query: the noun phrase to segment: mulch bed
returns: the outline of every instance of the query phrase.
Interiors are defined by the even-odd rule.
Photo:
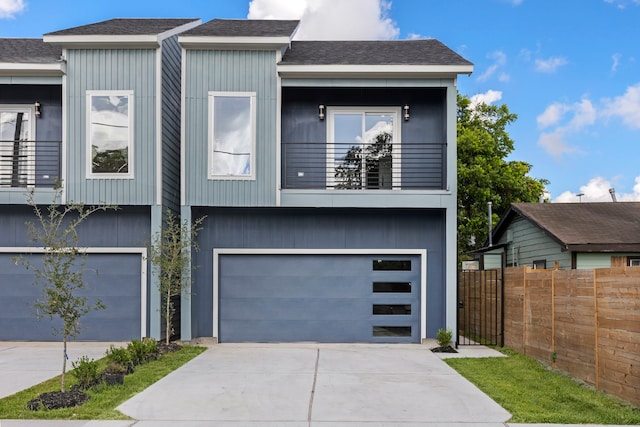
[[[42,409],[46,409],[50,410],[55,409],[75,407],[83,404],[89,400],[89,396],[81,391],[75,390],[69,391],[58,391],[43,393],[38,397],[29,401],[27,404],[27,409],[35,411]]]
[[[453,347],[449,346],[446,346],[442,347],[436,347],[431,349],[432,352],[437,353],[458,353]]]
[[[165,341],[159,341],[157,342],[157,346],[158,354],[160,355],[165,354],[171,352],[180,350],[181,346],[175,342],[171,342],[167,345]]]

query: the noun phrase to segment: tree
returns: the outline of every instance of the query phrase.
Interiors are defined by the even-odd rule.
[[[75,338],[82,330],[81,319],[92,310],[104,309],[105,307],[99,299],[90,303],[88,297],[78,294],[85,288],[84,275],[86,252],[79,248],[78,226],[96,211],[104,211],[118,208],[108,205],[86,206],[82,204],[72,203],[61,206],[57,202],[62,194],[61,183],[57,182],[54,188],[54,199],[44,212],[34,199],[34,191],[29,191],[28,204],[32,207],[37,219],[35,223],[30,221],[26,221],[27,232],[33,242],[44,249],[41,263],[35,263],[24,256],[17,257],[16,261],[22,264],[26,269],[34,272],[36,283],[42,287],[41,297],[33,304],[38,313],[38,318],[47,317],[51,319],[58,318],[63,323],[60,328],[54,327],[54,334],[62,335],[63,349],[63,359],[61,381],[61,391],[65,392],[65,379],[67,359],[67,345],[69,338]]]
[[[538,202],[549,182],[545,179],[538,179],[528,176],[532,166],[524,161],[507,161],[506,157],[514,150],[514,142],[506,131],[506,127],[517,119],[517,115],[510,112],[505,104],[499,106],[483,104],[472,105],[469,97],[458,95],[457,119],[458,191],[458,252],[461,257],[470,250],[480,248],[488,239],[488,201],[492,202],[492,220],[495,225],[511,203],[518,202]]]
[[[152,238],[149,259],[159,277],[158,287],[161,298],[161,316],[165,322],[165,341],[168,345],[173,331],[172,321],[175,311],[174,298],[189,290],[191,285],[190,273],[195,267],[189,268],[191,263],[190,250],[199,251],[195,238],[201,229],[201,225],[206,217],[199,218],[190,225],[186,220],[182,222],[168,209],[163,229]]]
[[[363,145],[355,145],[351,146],[339,165],[335,169],[336,189],[360,189],[364,188],[383,189],[392,189],[392,183],[391,175],[392,165],[392,134],[384,130],[373,136],[372,140]],[[363,172],[365,179],[363,183]],[[363,160],[364,162],[364,172],[363,169]]]

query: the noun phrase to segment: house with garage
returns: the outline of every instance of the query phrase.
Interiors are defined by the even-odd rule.
[[[177,35],[200,24],[199,19],[114,19],[107,21],[48,33],[41,39],[0,39],[0,215],[0,300],[4,301],[0,315],[0,340],[54,340],[49,320],[37,321],[32,303],[41,291],[34,284],[33,273],[14,263],[13,257],[23,254],[36,264],[43,251],[29,239],[24,222],[36,220],[32,209],[27,203],[27,194],[33,191],[35,201],[44,208],[55,199],[54,183],[59,179],[63,185],[59,203],[111,204],[119,206],[119,210],[96,213],[83,223],[79,231],[80,243],[88,253],[85,276],[89,298],[101,298],[107,309],[87,314],[81,340],[121,341],[146,336],[160,337],[159,297],[154,276],[145,257],[151,236],[160,231],[163,213],[168,209],[180,210],[180,80],[182,54]]]
[[[215,19],[178,35],[182,56],[181,217],[190,222],[206,217],[197,239],[200,250],[192,253],[192,290],[182,297],[181,339],[207,338],[216,342],[419,342],[435,336],[439,328],[456,329],[456,84],[458,76],[471,74],[473,65],[437,40],[353,41],[295,41],[297,21]]]
[[[529,266],[535,269],[587,269],[629,266],[640,266],[640,202],[611,202],[607,203],[515,203],[511,205],[493,232],[493,246],[483,248],[478,254],[483,263],[484,269],[517,266]]]

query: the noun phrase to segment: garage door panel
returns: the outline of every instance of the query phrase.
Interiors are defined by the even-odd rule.
[[[124,341],[134,338],[140,338],[141,312],[141,254],[91,253],[86,260],[84,276],[86,287],[77,294],[87,297],[92,305],[98,297],[107,307],[103,310],[93,310],[81,319],[82,331],[77,340],[97,340]],[[0,300],[4,306],[0,313],[0,340],[33,340],[50,341],[60,339],[52,334],[52,329],[61,327],[61,322],[44,317],[40,320],[36,320],[36,313],[33,303],[41,297],[42,287],[34,284],[35,280],[34,272],[12,262],[16,254],[3,252],[0,256]],[[35,265],[42,265],[41,254],[25,255]]]
[[[262,299],[226,299],[220,313],[221,317],[227,320],[304,320],[308,319],[329,320],[341,319],[346,320],[360,320],[362,316],[357,313],[365,313],[371,306],[368,302],[356,299],[326,298],[320,299],[298,298],[272,298],[266,302]]]
[[[221,342],[276,342],[299,341],[340,342],[420,342],[420,255],[363,255],[341,254],[334,255],[290,254],[221,254],[219,258],[219,328],[218,337]],[[380,260],[402,261],[398,265],[405,270],[392,270],[397,266],[391,263],[391,270],[376,270]],[[385,328],[383,336],[374,336],[375,325]],[[393,284],[381,287],[384,292],[378,292],[380,286],[373,286],[377,282]],[[374,313],[374,305],[378,305],[385,315]]]

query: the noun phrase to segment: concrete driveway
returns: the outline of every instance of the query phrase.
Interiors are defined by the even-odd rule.
[[[365,425],[369,427],[400,425],[408,427],[425,424],[479,424],[501,426],[511,415],[449,367],[425,345],[318,344],[220,344],[211,347],[203,354],[123,404],[118,409],[138,421],[134,426],[185,425],[202,426],[212,422],[217,426],[312,426]]]

